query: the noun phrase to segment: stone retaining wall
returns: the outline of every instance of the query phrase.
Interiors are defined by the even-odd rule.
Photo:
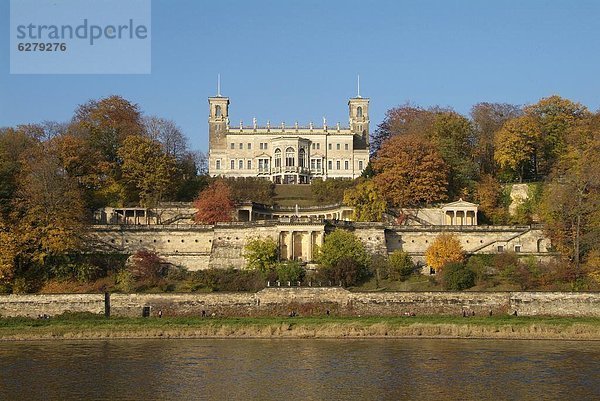
[[[304,316],[325,314],[328,309],[334,315],[362,316],[398,316],[410,313],[421,315],[461,315],[462,311],[473,312],[477,315],[487,315],[491,310],[493,314],[509,314],[515,311],[522,316],[548,315],[555,316],[587,316],[600,317],[600,293],[532,292],[370,292],[354,293],[341,288],[290,287],[286,288],[267,288],[256,293],[155,294],[111,294],[110,299],[111,316],[141,316],[144,307],[149,307],[152,317],[162,310],[164,316],[201,316],[203,311],[208,316],[284,316],[294,311]],[[59,294],[55,295],[0,295],[0,317],[19,316],[35,317],[44,314],[51,316],[66,313],[87,312],[101,315],[105,311],[104,294]]]

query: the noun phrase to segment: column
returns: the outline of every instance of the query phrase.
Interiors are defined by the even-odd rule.
[[[287,258],[288,260],[292,260],[293,256],[293,231],[288,231],[287,240]]]
[[[457,217],[456,210],[453,210],[453,216],[451,225],[456,225],[456,219]]]
[[[309,262],[313,260],[313,231],[309,231],[308,234],[308,246],[307,250],[306,261]]]

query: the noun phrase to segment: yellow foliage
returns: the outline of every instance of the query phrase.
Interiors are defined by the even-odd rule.
[[[459,263],[464,261],[465,254],[459,240],[453,235],[444,233],[438,236],[431,245],[425,252],[426,263],[438,272],[443,268],[443,266],[449,263]]]

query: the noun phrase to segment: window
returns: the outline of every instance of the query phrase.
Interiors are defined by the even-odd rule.
[[[281,166],[281,151],[279,148],[275,150],[275,166],[276,168],[280,168]]]
[[[215,113],[216,117],[221,117],[222,115],[222,110],[220,105],[216,105],[215,109]]]
[[[345,144],[345,149],[346,151],[349,150],[349,144]]]
[[[235,148],[235,144],[233,143],[230,144],[230,149],[234,149]]]
[[[312,143],[312,149],[315,150],[316,148],[316,144],[314,143]]]
[[[235,161],[233,160],[231,160],[230,164],[231,170],[234,170],[235,168]]]
[[[331,150],[332,150],[332,145],[330,142],[328,145],[328,149]]]
[[[339,150],[340,150],[341,147],[339,143],[337,144],[336,145],[336,149]]]
[[[259,146],[259,147],[262,151],[264,149],[263,144],[264,143],[260,143]]]
[[[331,170],[333,169],[333,166],[332,161],[328,161],[328,169]]]
[[[288,147],[285,152],[286,166],[287,168],[287,166],[291,167],[295,165],[295,153],[293,148],[292,147]]]
[[[239,143],[239,149],[242,150],[243,148],[243,143]]]
[[[298,163],[299,167],[306,167],[306,152],[304,148],[300,148],[298,157],[299,157]]]
[[[243,160],[239,160],[238,163],[238,167],[240,170],[243,169]]]
[[[363,162],[362,160],[358,162],[358,166],[359,170],[363,170]]]
[[[253,161],[249,160],[247,162],[247,169],[250,170],[252,169],[252,162]]]
[[[357,109],[357,117],[363,117],[363,111],[361,106],[358,106]]]
[[[315,170],[316,168],[316,161],[315,159],[311,159],[311,161],[310,166],[311,170]]]
[[[338,159],[338,161],[336,161],[336,169],[339,170],[341,169],[341,163]]]
[[[319,151],[320,147],[320,143],[317,143],[316,146],[316,147]]]
[[[349,169],[349,162],[347,159],[344,163],[344,167],[346,171],[347,170]]]
[[[497,246],[497,252],[500,253],[504,252],[504,246]]]
[[[269,160],[267,159],[260,159],[258,160],[259,166],[259,172],[268,172],[269,170]]]
[[[218,170],[222,169],[221,168],[221,160],[216,160],[216,163],[215,168]]]
[[[515,245],[514,249],[515,253],[517,253],[521,252],[521,245]]]
[[[249,151],[252,147],[251,143],[247,143],[247,148]]]
[[[264,143],[264,149],[266,150],[268,147],[268,143]]]

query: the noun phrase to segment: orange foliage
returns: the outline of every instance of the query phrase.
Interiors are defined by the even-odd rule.
[[[234,206],[229,186],[221,180],[217,180],[211,184],[199,194],[198,198],[194,202],[194,206],[197,210],[194,219],[197,223],[206,224],[213,224],[217,222],[222,222],[231,221],[233,216]]]

